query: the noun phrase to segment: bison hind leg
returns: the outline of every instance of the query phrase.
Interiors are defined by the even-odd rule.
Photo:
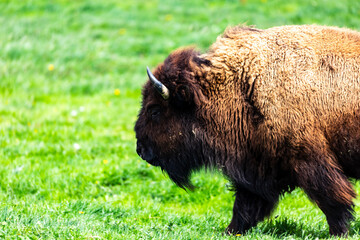
[[[353,115],[348,115],[340,119],[338,123],[332,125],[327,131],[327,137],[331,150],[335,153],[339,163],[346,176],[359,179],[360,177],[360,110],[357,114]]]
[[[353,200],[355,197],[355,193],[351,184],[343,173],[341,169],[337,164],[335,156],[329,151],[324,151],[327,146],[322,146],[323,142],[319,141],[315,144],[314,140],[311,144],[304,144],[302,152],[298,154],[296,161],[293,162],[296,181],[298,186],[302,188],[311,199],[316,202],[316,203],[326,216],[329,227],[329,231],[331,235],[340,236],[346,235],[348,230],[349,221],[353,219]]]

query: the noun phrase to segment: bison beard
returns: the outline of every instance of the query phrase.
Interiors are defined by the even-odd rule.
[[[270,214],[282,193],[300,187],[316,203],[326,216],[331,235],[347,235],[349,222],[353,217],[353,201],[355,193],[348,177],[360,179],[360,34],[352,30],[317,26],[286,26],[264,30],[242,27],[229,28],[213,45],[208,52],[202,55],[193,49],[182,49],[174,52],[151,73],[148,69],[149,80],[144,87],[142,105],[135,127],[138,155],[155,166],[160,166],[179,187],[193,189],[190,179],[191,173],[203,167],[221,170],[232,184],[235,195],[232,221],[226,229],[226,233],[244,233]]]
[[[183,153],[180,155],[178,155],[176,159],[169,159],[165,161],[160,165],[162,170],[165,170],[168,175],[173,182],[178,186],[184,189],[188,188],[189,189],[194,189],[193,185],[190,181],[190,177],[192,172],[198,169],[202,166],[199,161],[195,156],[190,156]]]

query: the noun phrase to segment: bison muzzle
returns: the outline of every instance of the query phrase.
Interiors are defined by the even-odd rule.
[[[149,80],[143,88],[142,106],[135,127],[137,142],[137,153],[150,164],[161,167],[177,185],[183,188],[193,188],[189,178],[192,172],[203,167],[221,170],[232,183],[235,194],[232,220],[226,231],[230,233],[243,233],[271,214],[281,194],[299,187],[316,203],[326,216],[331,235],[347,235],[349,222],[353,217],[354,190],[348,178],[360,178],[360,33],[347,29],[310,25],[277,27],[265,30],[246,27],[234,27],[226,30],[206,53],[202,54],[190,48],[181,49],[174,52],[152,72],[148,69]]]

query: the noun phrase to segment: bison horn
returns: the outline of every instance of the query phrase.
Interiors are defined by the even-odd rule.
[[[154,87],[161,95],[166,101],[169,97],[169,91],[165,85],[163,84],[158,80],[156,78],[152,73],[149,68],[148,66],[147,68],[147,72],[148,76]]]

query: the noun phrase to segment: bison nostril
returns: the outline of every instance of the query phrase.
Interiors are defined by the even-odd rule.
[[[142,150],[143,148],[141,143],[137,142],[137,146],[136,151],[138,155],[142,158]]]
[[[149,162],[151,162],[154,158],[154,156],[153,151],[151,147],[145,147],[139,142],[137,142],[137,146],[136,150],[138,155],[143,159]]]

